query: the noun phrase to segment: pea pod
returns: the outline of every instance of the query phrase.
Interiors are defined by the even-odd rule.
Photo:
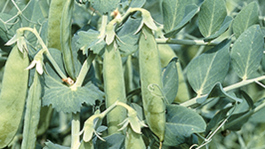
[[[161,143],[164,139],[165,127],[165,106],[162,99],[160,97],[156,96],[155,96],[148,90],[148,86],[151,84],[155,84],[161,87],[162,87],[161,65],[160,60],[159,54],[156,42],[154,36],[152,32],[148,27],[144,25],[142,28],[142,30],[139,41],[139,58],[140,74],[141,86],[142,98],[144,110],[146,121],[149,127],[154,134],[159,138],[159,139]]]
[[[75,73],[74,60],[73,53],[71,47],[71,40],[72,36],[71,32],[72,20],[72,16],[74,4],[74,0],[66,0],[63,10],[63,12],[60,27],[60,34],[61,49],[63,54],[63,58],[66,70],[69,76],[73,79],[75,79]]]
[[[32,84],[29,90],[29,94],[27,100],[24,124],[23,132],[23,136],[22,147],[23,149],[34,148],[35,148],[36,144],[37,136],[38,125],[40,116],[41,102],[41,86],[39,78],[39,75],[37,71],[35,71],[34,79]]]
[[[4,147],[10,143],[14,137],[17,131],[22,117],[27,93],[28,81],[28,70],[25,70],[29,64],[28,57],[23,55],[19,50],[15,44],[7,60],[3,77],[0,99],[0,148]]]
[[[49,11],[48,22],[48,47],[51,48],[55,48],[59,50],[61,50],[60,35],[60,28],[62,13],[64,5],[66,2],[66,0],[51,0]]]
[[[104,89],[106,96],[106,104],[107,108],[114,104],[117,100],[126,103],[125,86],[123,72],[122,63],[119,50],[114,48],[114,43],[111,44],[106,46],[103,62],[103,71]],[[107,115],[108,131],[110,135],[117,132],[118,128],[118,126],[126,117],[126,109],[125,109],[121,107],[117,107],[114,109]]]
[[[147,148],[145,146],[145,144],[142,138],[141,134],[139,134],[133,131],[131,127],[129,127],[127,131],[127,134],[125,140],[125,149],[143,149]]]

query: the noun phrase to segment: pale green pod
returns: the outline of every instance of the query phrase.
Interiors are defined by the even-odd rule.
[[[94,149],[93,141],[91,140],[88,142],[82,141],[78,149]]]
[[[26,107],[26,110],[24,124],[23,132],[22,149],[34,149],[36,145],[37,135],[38,125],[40,117],[41,101],[41,86],[39,78],[39,75],[37,71],[35,71],[34,79],[32,84],[29,90]]]
[[[166,120],[165,115],[165,106],[162,98],[159,97],[154,95],[148,90],[148,86],[151,84],[155,84],[159,86],[160,87],[162,87],[161,65],[160,60],[159,52],[157,46],[154,36],[152,32],[148,27],[144,25],[142,29],[142,30],[139,41],[139,60],[140,72],[141,86],[143,106],[147,124],[153,133],[159,138],[159,139],[161,143],[164,139],[165,129],[165,124]]]
[[[66,3],[66,0],[51,0],[49,11],[48,22],[48,47],[51,48],[55,48],[59,50],[61,50],[60,35],[60,29],[61,19],[63,11],[64,4]]]
[[[71,46],[72,32],[71,34],[72,28],[72,19],[74,4],[74,0],[64,0],[66,1],[63,9],[63,12],[61,20],[60,29],[60,37],[61,49],[63,54],[63,58],[66,70],[69,76],[73,79],[75,79],[76,76],[75,75],[74,59],[72,50]]]
[[[133,131],[131,127],[129,125],[127,132],[125,140],[125,149],[145,149],[146,147],[141,135],[142,134],[139,134]]]
[[[104,89],[106,97],[106,108],[110,107],[112,105],[118,100],[118,101],[126,103],[125,87],[123,71],[122,63],[120,53],[118,49],[115,49],[114,44],[116,43],[111,43],[113,44],[108,45],[105,50],[103,62],[103,71]],[[117,107],[111,111],[107,116],[108,129],[109,135],[110,135],[117,132],[119,128],[118,125],[122,122],[123,122],[126,117],[127,113],[126,114],[126,109],[121,107]]]
[[[15,45],[12,50],[7,60],[3,77],[1,92],[0,99],[0,148],[3,148],[9,144],[12,140],[16,134],[22,118],[23,114],[24,107],[27,94],[28,81],[29,73],[26,69],[29,64],[28,56],[20,52],[16,45]]]

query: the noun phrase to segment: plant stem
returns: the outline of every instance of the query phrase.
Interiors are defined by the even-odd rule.
[[[102,38],[103,39],[105,35],[105,31],[107,31],[105,29],[107,25],[108,20],[108,16],[107,15],[103,15],[102,18],[101,26],[99,30],[100,31],[99,38]]]
[[[67,78],[67,77],[62,71],[56,62],[51,55],[47,47],[43,41],[39,34],[35,28],[25,27],[18,29],[17,33],[18,32],[21,32],[28,31],[32,32],[36,37],[38,40],[38,41],[44,50],[44,52],[49,60],[52,64],[56,71],[57,71],[61,78]]]
[[[205,46],[214,46],[219,44],[219,42],[205,42],[202,40],[194,40],[178,39],[170,39],[167,38],[163,39],[156,39],[157,44],[175,44],[190,45]]]
[[[88,57],[83,64],[79,74],[75,83],[73,86],[78,87],[80,87],[82,84],[89,69],[90,69],[92,62],[94,59],[96,55],[91,52]]]
[[[5,11],[10,0],[6,0],[5,4],[1,12],[1,13],[5,13],[3,12]]]
[[[80,113],[78,112],[76,113],[72,113],[72,118],[71,135],[72,135],[71,140],[71,149],[78,149],[78,148],[80,144],[79,136],[80,130]]]
[[[265,107],[265,102],[263,100],[262,104],[258,105],[253,111],[253,113],[255,113],[259,111]]]
[[[222,89],[226,92],[239,88],[243,86],[247,85],[256,81],[260,81],[265,79],[265,76],[261,76],[253,79],[245,80],[244,80],[240,82],[234,84],[226,87]],[[180,105],[185,107],[189,107],[198,103],[195,101],[199,98],[198,97],[194,97],[196,98],[193,98],[185,102],[180,104]],[[200,98],[205,97],[206,97],[209,95],[207,94],[200,96]],[[265,107],[265,104],[264,105]]]

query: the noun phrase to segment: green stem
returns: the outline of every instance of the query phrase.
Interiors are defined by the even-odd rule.
[[[10,0],[7,0],[5,3],[5,4],[1,12],[1,13],[5,13],[3,12],[5,11],[8,4]]]
[[[21,32],[28,31],[32,32],[36,37],[38,40],[38,41],[44,50],[44,52],[49,60],[52,64],[56,71],[57,71],[61,78],[67,78],[67,77],[62,71],[56,62],[51,55],[47,47],[43,41],[39,34],[35,28],[25,27],[18,29],[17,33],[18,32]]]
[[[57,71],[61,78],[67,78],[67,77],[62,71],[56,62],[53,58],[48,50],[44,50],[46,51],[44,52],[49,60],[52,64],[56,71]]]
[[[257,106],[253,111],[253,113],[255,113],[259,111],[265,107],[265,102],[263,100],[263,103]]]
[[[129,15],[137,11],[140,11],[141,12],[145,10],[146,9],[140,8],[128,8],[128,9],[124,15],[120,18],[116,18],[109,22],[110,24],[114,24],[118,23],[117,27],[118,25],[119,27],[119,24],[123,22],[125,20],[126,20]]]
[[[75,113],[72,113],[72,120],[71,124],[72,122],[71,135],[72,135],[71,140],[71,149],[78,149],[78,148],[80,144],[79,136],[80,130],[80,114],[78,111],[75,115]]]
[[[118,101],[117,101],[109,107],[104,111],[97,116],[95,117],[98,117],[102,119],[103,118],[111,111],[117,106],[120,106],[124,108],[128,111],[134,111],[134,109],[125,103]]]
[[[219,44],[219,42],[205,42],[202,40],[194,40],[178,39],[170,39],[167,38],[163,39],[156,39],[157,44],[175,44],[190,45],[205,46],[214,46]]]
[[[96,55],[91,52],[86,60],[83,64],[79,74],[75,83],[73,86],[74,87],[80,87],[82,84],[85,78],[85,77],[91,66],[92,62],[94,59]]]
[[[99,38],[102,38],[103,39],[105,35],[106,30],[105,29],[107,25],[108,20],[108,16],[107,15],[103,15],[102,18],[101,26],[99,30],[100,31]]]
[[[244,80],[240,82],[234,84],[226,87],[222,89],[226,92],[236,89],[241,87],[252,83],[256,81],[260,81],[265,79],[265,76],[261,76],[253,79],[245,80]],[[198,103],[195,101],[199,98],[198,97],[194,97],[196,98],[193,98],[185,102],[180,104],[180,105],[185,107],[189,107]],[[208,94],[200,96],[200,98],[203,97],[205,97],[209,95]],[[265,105],[265,104],[263,105],[264,107]]]

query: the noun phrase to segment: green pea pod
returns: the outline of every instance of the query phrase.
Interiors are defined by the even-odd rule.
[[[63,54],[63,58],[66,70],[69,76],[73,79],[77,78],[76,77],[75,74],[74,59],[71,47],[71,43],[72,33],[71,35],[72,17],[74,4],[74,0],[66,0],[63,10],[63,11],[60,28],[60,34],[61,49]]]
[[[20,52],[16,45],[15,45],[12,50],[7,60],[3,77],[1,93],[0,98],[0,148],[2,148],[9,144],[15,136],[22,118],[26,97],[27,94],[28,80],[29,75],[28,70],[25,70],[29,64],[29,61],[27,55],[24,58],[24,54]]]
[[[125,140],[125,149],[143,149],[147,148],[145,146],[145,144],[142,138],[141,134],[139,134],[133,131],[131,127],[129,127],[127,131],[127,134]]]
[[[39,75],[37,71],[35,71],[34,79],[32,84],[29,90],[29,92],[27,100],[25,118],[24,122],[23,135],[22,148],[25,149],[34,149],[36,145],[37,135],[38,125],[40,116],[41,102],[41,86],[39,78]]]
[[[141,87],[143,104],[146,121],[149,127],[154,134],[159,138],[159,139],[161,143],[164,139],[165,129],[165,106],[163,101],[160,97],[156,96],[155,96],[148,90],[148,86],[151,84],[155,84],[161,87],[162,87],[162,83],[161,68],[160,58],[156,42],[154,36],[152,32],[148,27],[144,25],[142,29],[142,30],[139,41],[139,59],[140,73]]]
[[[48,22],[48,47],[51,48],[55,48],[59,50],[61,50],[60,35],[60,28],[62,13],[64,5],[66,2],[66,0],[51,0],[49,11]]]
[[[82,141],[78,149],[94,149],[93,141],[91,140],[88,142]]]
[[[122,63],[119,50],[114,48],[114,43],[111,44],[106,46],[103,62],[103,71],[104,89],[106,97],[106,104],[107,108],[114,104],[117,100],[121,102],[126,102],[125,87]],[[110,135],[117,132],[118,128],[118,125],[122,122],[123,122],[126,117],[126,109],[121,107],[117,107],[107,114],[108,131]]]

